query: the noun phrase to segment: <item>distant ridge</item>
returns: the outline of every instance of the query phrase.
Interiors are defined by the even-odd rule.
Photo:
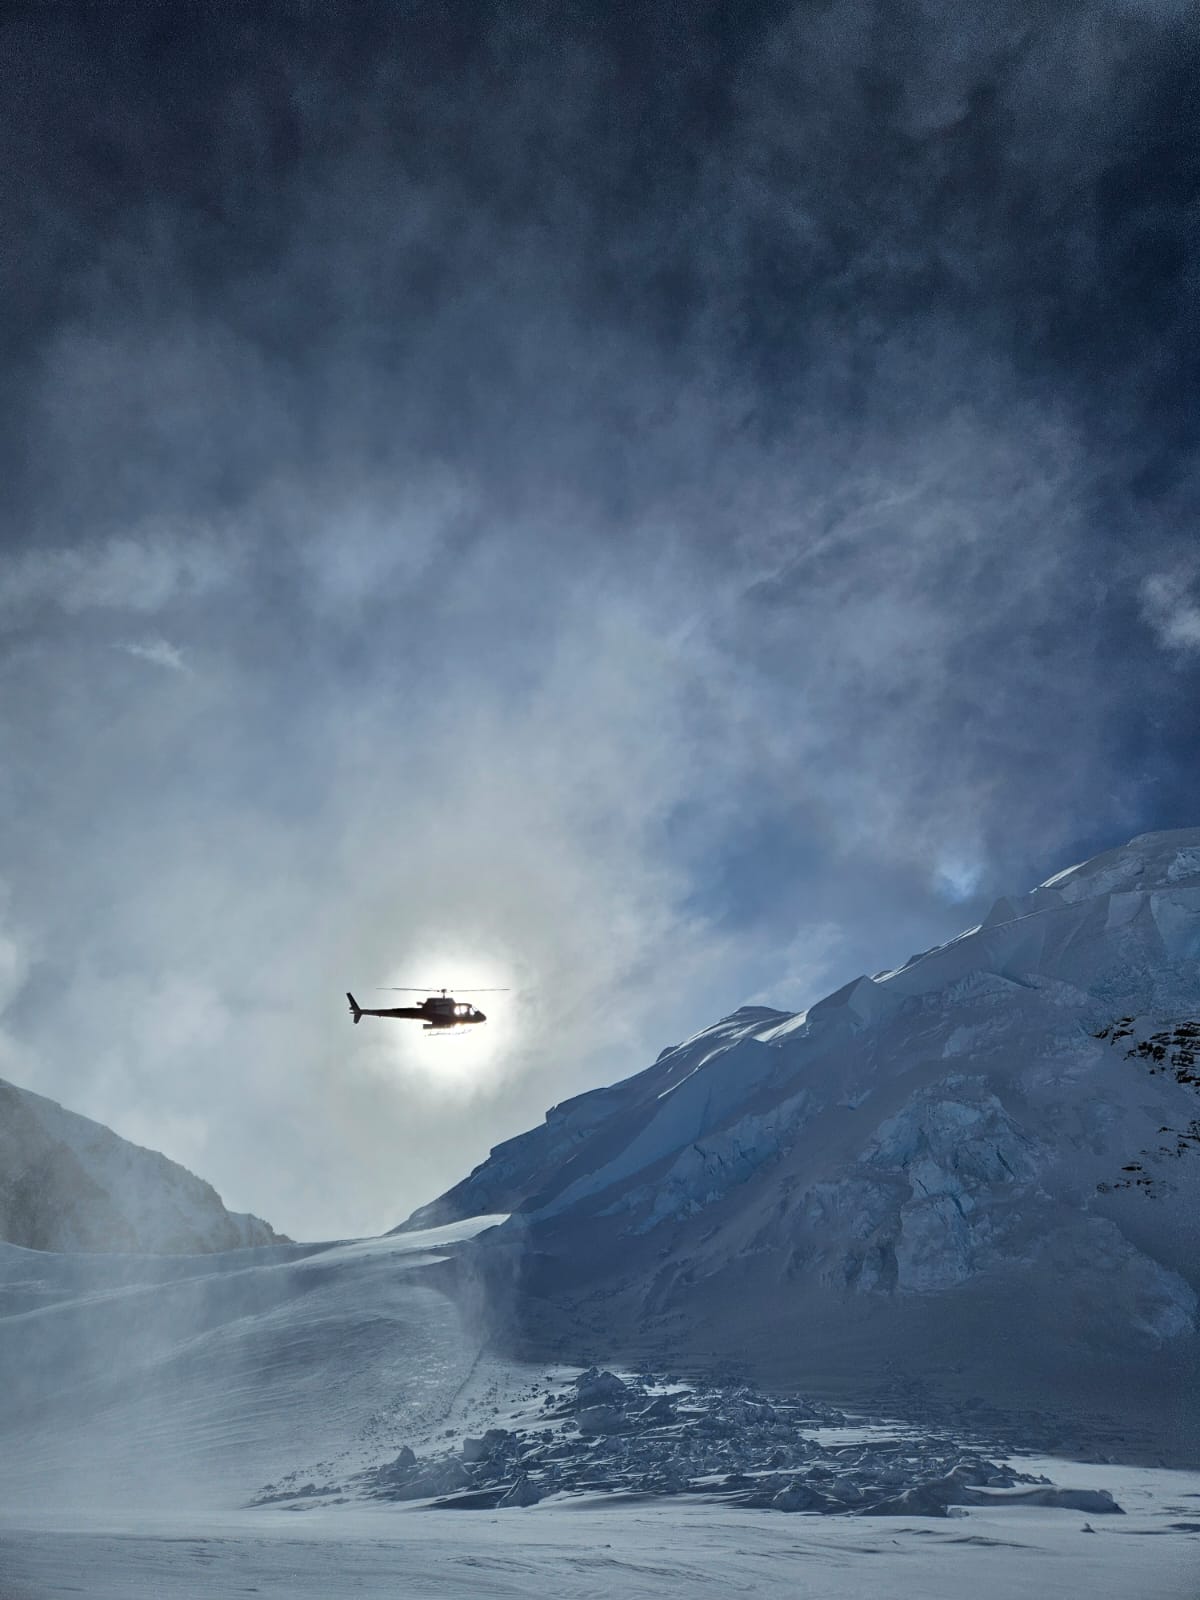
[[[206,1253],[284,1241],[268,1224],[254,1215],[229,1212],[212,1186],[161,1154],[126,1141],[101,1124],[65,1109],[51,1100],[0,1079],[0,1240],[34,1250],[73,1252],[117,1252],[171,1254]]]

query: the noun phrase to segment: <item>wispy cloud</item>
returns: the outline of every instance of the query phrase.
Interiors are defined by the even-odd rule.
[[[114,535],[94,541],[55,545],[38,545],[0,556],[0,622],[23,618],[31,609],[46,607],[74,615],[91,610],[154,613],[178,599],[192,599],[208,594],[229,578],[229,555],[211,536],[148,525],[131,534]]]
[[[187,675],[192,673],[179,648],[162,638],[150,638],[145,640],[122,642],[114,647],[136,658],[145,660],[157,666]]]
[[[1200,597],[1197,592],[1195,571],[1153,574],[1144,580],[1141,591],[1143,615],[1165,648],[1184,653],[1200,650]]]

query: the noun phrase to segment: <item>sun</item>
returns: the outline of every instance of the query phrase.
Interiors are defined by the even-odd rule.
[[[415,1020],[378,1019],[378,1027],[388,1030],[380,1042],[386,1058],[402,1075],[419,1080],[423,1088],[458,1099],[494,1082],[516,1039],[516,992],[504,973],[491,966],[485,973],[478,963],[448,961],[434,964],[434,971],[467,970],[475,975],[475,984],[444,985],[455,999],[484,1012],[487,1020],[476,1024],[459,1024],[447,1029],[430,1029]],[[403,1003],[422,1003],[421,993],[404,997]],[[389,978],[389,985],[401,986],[403,974]],[[429,988],[428,994],[440,994],[441,984]]]

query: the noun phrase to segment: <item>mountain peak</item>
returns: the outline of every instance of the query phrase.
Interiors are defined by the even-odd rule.
[[[1131,890],[1147,891],[1174,888],[1186,882],[1200,881],[1200,829],[1176,829],[1142,834],[1121,845],[1053,875],[1038,886],[1032,894],[1051,891],[1064,901],[1071,902],[1103,894]]]

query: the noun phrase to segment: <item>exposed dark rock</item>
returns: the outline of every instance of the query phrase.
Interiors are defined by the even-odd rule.
[[[536,1505],[542,1497],[537,1489],[529,1480],[527,1476],[522,1475],[500,1499],[497,1503],[500,1508],[515,1507],[526,1507]]]

